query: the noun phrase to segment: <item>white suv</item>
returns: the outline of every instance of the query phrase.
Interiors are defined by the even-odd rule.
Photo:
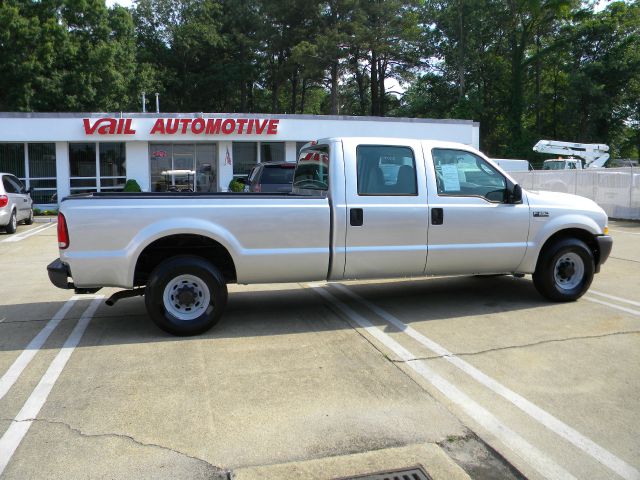
[[[23,221],[27,225],[33,224],[33,202],[30,197],[29,192],[18,178],[11,174],[7,173],[0,173],[0,228],[4,228],[9,235],[16,232],[18,222]]]

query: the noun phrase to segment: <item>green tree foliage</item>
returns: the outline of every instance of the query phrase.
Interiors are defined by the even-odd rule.
[[[0,2],[0,68],[3,72],[0,81],[0,107],[4,110],[32,111],[45,110],[116,111],[132,108],[135,92],[133,85],[136,72],[135,28],[130,13],[122,7],[106,8],[102,0],[77,0],[73,1],[47,0],[36,2],[25,0]]]
[[[539,138],[606,143],[613,147],[613,155],[637,156],[640,151],[640,0],[615,1],[596,13],[593,0],[249,0],[135,0],[132,8],[106,7],[103,0],[1,0],[0,13],[0,111],[139,111],[141,91],[146,91],[153,111],[153,93],[160,93],[162,111],[191,111],[297,113],[462,118],[480,121],[482,149],[491,155],[536,158],[530,148]],[[392,94],[391,81],[402,86]]]

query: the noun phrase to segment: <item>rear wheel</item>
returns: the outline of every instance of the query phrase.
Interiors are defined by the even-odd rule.
[[[157,326],[169,333],[181,336],[197,335],[210,329],[219,321],[226,305],[227,297],[227,288],[223,277],[219,270],[207,260],[197,256],[181,255],[166,260],[156,267],[149,277],[145,292],[145,302],[148,313]]]
[[[533,276],[534,285],[539,292],[548,299],[555,301],[572,301],[581,297],[588,289],[593,279],[595,268],[593,253],[585,243],[575,238],[565,238],[552,243],[542,252]]]
[[[10,220],[5,229],[8,234],[12,234],[16,232],[17,228],[17,220],[16,213],[14,210],[11,215]]]

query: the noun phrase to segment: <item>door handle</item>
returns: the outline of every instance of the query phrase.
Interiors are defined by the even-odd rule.
[[[363,209],[361,208],[351,208],[350,211],[350,225],[353,226],[362,226],[363,224]]]
[[[432,208],[431,211],[431,221],[432,225],[442,225],[443,223],[443,208]]]

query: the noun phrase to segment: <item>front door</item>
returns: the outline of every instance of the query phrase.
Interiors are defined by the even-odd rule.
[[[435,174],[436,186],[430,190],[430,201],[429,252],[426,273],[433,274],[503,273],[516,271],[526,252],[529,227],[529,209],[526,199],[520,204],[505,203],[505,194],[508,184],[505,176],[478,155],[464,150],[436,148],[425,152],[426,159]]]
[[[374,144],[357,144],[344,140],[346,179],[347,224],[345,278],[374,278],[419,276],[424,273],[427,254],[427,222],[428,214],[426,185],[417,179],[424,179],[424,163],[419,142],[406,141],[402,143],[378,145]]]

